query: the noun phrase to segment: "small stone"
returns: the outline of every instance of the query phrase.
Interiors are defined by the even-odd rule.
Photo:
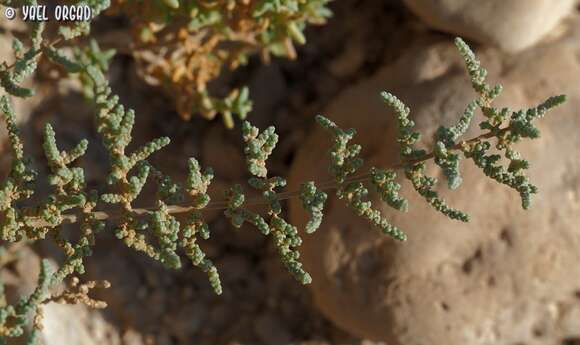
[[[412,12],[433,28],[471,39],[485,44],[489,44],[500,47],[504,51],[512,52],[519,51],[533,45],[554,29],[564,16],[571,14],[575,0],[492,0],[482,1],[460,0],[435,1],[431,0],[405,0],[404,2]]]
[[[131,328],[130,328],[123,333],[122,338],[122,344],[125,345],[146,345],[146,343],[142,335],[135,330]]]
[[[102,344],[115,345],[121,345],[120,337],[113,325],[107,322],[98,310],[91,310],[83,305],[63,305],[52,303],[44,306],[43,328],[41,332],[41,342],[45,345],[98,345]]]

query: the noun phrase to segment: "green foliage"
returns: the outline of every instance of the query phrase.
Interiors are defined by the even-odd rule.
[[[395,171],[391,169],[386,170],[373,167],[370,171],[371,177],[371,182],[373,185],[376,192],[380,195],[381,199],[391,207],[404,212],[408,211],[408,201],[397,194],[402,187],[396,181],[397,176]]]
[[[15,338],[23,335],[31,313],[38,314],[41,303],[47,295],[50,285],[50,276],[52,274],[48,260],[43,260],[41,266],[41,270],[39,275],[37,287],[28,297],[21,298],[16,305],[6,305],[0,306],[0,343],[4,343],[7,338]],[[38,327],[35,327],[28,337],[27,344],[36,344],[38,335]]]
[[[301,0],[259,0],[253,11],[253,17],[258,18],[266,18],[272,23],[264,33],[260,37],[261,41],[273,54],[285,56],[289,54],[284,42],[287,36],[299,44],[305,44],[306,40],[303,32],[307,22],[314,23],[322,23],[333,14],[326,6],[330,0],[299,1]]]
[[[198,239],[209,240],[210,230],[202,212],[210,206],[220,206],[234,227],[239,229],[246,223],[257,228],[264,236],[270,235],[284,266],[299,283],[308,284],[313,280],[300,261],[299,247],[303,241],[298,229],[284,218],[283,200],[298,195],[310,218],[305,227],[305,233],[313,233],[321,224],[327,195],[322,189],[336,189],[336,196],[357,214],[386,235],[401,241],[408,239],[403,231],[390,223],[374,204],[369,192],[369,185],[388,206],[403,212],[409,208],[408,202],[399,193],[401,186],[397,179],[396,169],[401,169],[416,191],[437,210],[453,220],[469,221],[467,215],[448,206],[435,189],[438,180],[425,174],[426,162],[432,159],[443,171],[450,188],[457,188],[461,180],[459,170],[461,157],[470,159],[489,177],[516,190],[521,195],[523,208],[529,207],[530,197],[538,191],[524,174],[529,164],[512,146],[524,138],[535,139],[540,133],[533,123],[565,100],[564,96],[551,97],[535,108],[517,111],[493,108],[491,104],[502,88],[486,84],[486,73],[465,43],[458,39],[456,43],[466,62],[478,99],[470,103],[456,125],[449,128],[441,127],[434,135],[435,148],[431,153],[415,147],[421,137],[410,117],[410,109],[388,91],[382,94],[384,100],[394,111],[398,125],[401,164],[385,168],[372,167],[366,172],[360,172],[365,164],[360,156],[362,146],[352,143],[356,132],[353,128],[345,130],[323,116],[316,116],[317,122],[332,135],[333,143],[330,152],[330,172],[334,180],[320,188],[312,181],[301,184],[299,192],[283,192],[287,181],[279,176],[268,176],[267,161],[279,140],[273,126],[261,131],[247,122],[242,123],[243,151],[251,178],[247,184],[260,194],[259,198],[247,199],[241,185],[234,185],[226,192],[225,201],[212,204],[208,189],[214,176],[211,168],[203,169],[195,158],[188,159],[189,174],[185,180],[175,182],[147,160],[170,143],[169,137],[156,138],[129,152],[136,116],[133,110],[125,108],[111,89],[105,74],[113,52],[101,50],[95,41],[76,50],[71,56],[43,41],[42,24],[31,24],[31,44],[26,49],[21,41],[15,41],[14,48],[17,62],[11,66],[3,64],[0,73],[3,90],[15,97],[26,97],[33,93],[19,86],[24,78],[34,72],[39,58],[44,56],[84,82],[86,93],[94,105],[97,131],[109,156],[106,190],[102,193],[87,189],[83,168],[76,165],[90,145],[85,139],[69,150],[59,149],[57,133],[49,123],[45,126],[43,147],[49,171],[50,194],[40,201],[31,199],[37,186],[36,173],[25,154],[9,96],[0,96],[0,110],[8,129],[12,160],[10,174],[0,186],[0,239],[6,243],[51,239],[62,251],[65,259],[54,273],[44,260],[37,289],[15,305],[0,304],[0,343],[23,335],[32,313],[39,320],[42,305],[56,299],[49,293],[69,276],[85,273],[84,262],[95,246],[98,234],[110,228],[126,246],[146,255],[171,269],[182,268],[182,253],[195,266],[205,272],[214,291],[221,295],[222,288],[217,268],[202,250]],[[259,15],[280,15],[300,11],[314,11],[326,2],[290,1],[260,1]],[[133,206],[150,180],[157,186],[156,207],[141,209]],[[485,133],[466,141],[457,141],[469,128],[476,108],[486,117],[479,125]],[[61,33],[63,39],[87,34],[87,26],[73,24]],[[77,223],[80,230],[74,242],[62,233],[64,223]],[[36,342],[39,326],[36,321],[28,336],[30,345]],[[107,5],[106,1],[89,2],[97,14]],[[181,8],[181,2],[166,0],[165,6]],[[251,211],[251,206],[267,206],[266,212]],[[501,165],[502,156],[491,152],[492,148],[502,153],[509,163]],[[185,221],[176,218],[177,213],[183,214]],[[291,34],[301,41],[298,31]]]
[[[253,107],[247,87],[232,89],[227,96],[214,96],[208,89],[208,84],[219,76],[224,68],[234,69],[247,63],[252,54],[259,53],[265,62],[269,61],[271,55],[293,59],[297,57],[295,44],[306,44],[304,30],[310,24],[324,24],[331,13],[327,6],[330,0],[246,0],[242,1],[210,0],[189,1],[177,0],[156,1],[116,0],[113,4],[113,10],[128,16],[136,34],[133,39],[137,49],[134,53],[146,81],[154,85],[163,85],[170,96],[174,98],[177,110],[183,119],[190,119],[194,113],[210,120],[220,113],[226,127],[233,128],[235,117],[244,120]]]
[[[502,184],[514,189],[520,194],[522,207],[525,209],[529,208],[532,194],[538,193],[538,188],[531,183],[525,172],[529,166],[529,162],[522,158],[519,152],[514,149],[513,145],[525,138],[534,139],[540,137],[540,131],[534,125],[534,121],[542,117],[550,110],[562,104],[567,98],[563,95],[550,97],[545,101],[536,107],[526,110],[513,111],[507,108],[500,109],[492,107],[491,103],[501,92],[501,86],[491,87],[486,81],[487,71],[480,64],[465,42],[458,38],[455,43],[464,58],[472,80],[472,84],[479,96],[475,103],[486,119],[479,124],[480,128],[488,132],[483,136],[490,139],[474,140],[462,145],[461,150],[465,157],[471,159],[489,177]],[[442,143],[448,148],[455,144],[456,136],[448,135],[441,135]],[[463,118],[471,118],[475,106],[471,102],[461,121],[468,124]],[[508,161],[507,165],[501,165],[502,155],[489,152],[495,147],[496,151],[503,152],[503,157]],[[491,138],[497,138],[495,145],[491,142]],[[449,133],[456,133],[457,129],[450,129]],[[467,126],[460,124],[461,129]]]
[[[398,228],[387,221],[378,210],[373,208],[372,201],[368,200],[368,190],[362,182],[358,181],[347,182],[348,177],[356,172],[363,164],[363,160],[358,156],[361,150],[361,146],[356,144],[349,144],[356,132],[353,128],[345,131],[341,129],[334,123],[328,119],[319,115],[316,119],[320,125],[331,133],[334,139],[334,143],[330,152],[331,164],[330,171],[334,176],[336,182],[339,186],[335,195],[340,199],[344,199],[348,207],[354,210],[356,214],[366,219],[374,226],[378,228],[385,234],[402,241],[406,240],[406,235]]]
[[[306,40],[303,33],[307,23],[318,24],[324,23],[332,14],[327,5],[331,0],[249,0],[237,5],[227,1],[220,1],[214,2],[200,1],[166,0],[160,2],[156,2],[151,9],[148,8],[134,14],[144,15],[165,25],[179,18],[188,18],[188,29],[192,31],[200,31],[208,28],[212,30],[223,34],[233,40],[233,35],[247,32],[240,31],[230,24],[232,13],[237,10],[245,20],[253,19],[262,23],[267,23],[265,30],[258,31],[256,37],[260,45],[266,48],[275,55],[286,56],[290,54],[286,45],[286,41],[288,37],[299,44],[304,44]],[[150,27],[144,26],[139,36],[144,37],[149,37],[154,34]],[[136,5],[133,0],[117,1],[120,4],[134,9]],[[248,56],[240,56],[239,59],[246,60]]]
[[[313,180],[305,183],[301,184],[300,191],[300,197],[303,207],[310,214],[310,218],[305,227],[305,232],[310,234],[316,231],[321,224],[323,216],[323,210],[324,204],[327,198],[327,194],[317,189]]]

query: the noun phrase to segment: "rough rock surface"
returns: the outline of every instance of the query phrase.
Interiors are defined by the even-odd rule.
[[[99,345],[103,344],[112,345],[121,345],[121,340],[116,329],[109,323],[104,318],[98,311],[92,310],[83,305],[61,305],[52,303],[46,306],[44,309],[43,329],[41,334],[42,344],[49,345]]]
[[[384,207],[383,211],[392,222],[407,232],[409,239],[406,243],[397,243],[381,235],[334,198],[330,198],[323,226],[313,235],[307,236],[301,249],[306,267],[313,276],[312,290],[316,304],[325,315],[339,326],[357,335],[386,341],[389,345],[438,344],[567,344],[580,339],[580,243],[580,162],[579,117],[575,114],[580,106],[580,68],[578,35],[571,26],[568,33],[559,40],[515,56],[506,56],[492,49],[477,52],[490,73],[490,81],[503,83],[505,89],[496,106],[526,107],[535,105],[550,95],[565,93],[570,97],[566,104],[539,122],[542,138],[517,146],[532,163],[530,174],[542,193],[534,200],[530,211],[522,211],[517,193],[488,179],[468,161],[463,162],[464,185],[451,193],[444,185],[439,189],[449,203],[468,212],[473,217],[469,225],[449,220],[433,210],[404,181],[403,190],[410,203],[410,211],[405,215]],[[376,76],[345,91],[323,112],[344,128],[355,127],[360,135],[355,140],[364,146],[363,153],[368,165],[387,166],[397,160],[392,112],[385,106],[379,96],[381,90],[390,90],[411,106],[413,116],[427,143],[438,125],[454,123],[474,95],[461,60],[450,42],[444,41],[412,50],[396,63],[383,69]],[[290,181],[291,189],[306,180],[326,180],[330,142],[328,134],[317,128],[303,145],[293,165]],[[289,213],[294,224],[303,227],[307,218],[298,201],[292,201]],[[478,131],[475,125],[465,138],[473,137]]]
[[[574,0],[495,0],[481,1],[459,0],[405,0],[406,6],[428,25],[436,29],[473,39],[482,43],[497,45],[505,51],[518,51],[534,44],[554,28],[565,15],[569,14],[575,2]]]
[[[95,345],[99,344],[116,345],[122,344],[120,337],[115,329],[103,316],[98,310],[90,309],[84,305],[63,305],[55,303],[50,303],[43,306],[43,327],[40,335],[41,343],[45,345]],[[33,292],[37,285],[38,276],[40,272],[40,257],[29,247],[17,245],[8,249],[9,255],[4,254],[2,258],[10,269],[0,271],[0,280],[5,284],[7,301],[14,304],[22,296],[27,296]],[[24,345],[24,338],[19,338],[8,344]]]

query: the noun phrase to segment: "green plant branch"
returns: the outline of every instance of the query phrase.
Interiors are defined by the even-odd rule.
[[[124,216],[124,211],[111,209],[106,211],[95,211],[91,213],[94,219],[101,221],[118,219]],[[483,139],[488,139],[496,137],[497,133],[488,132],[465,141],[456,144],[449,149],[452,151],[461,151],[462,147],[479,141]],[[400,163],[391,166],[386,168],[399,170],[415,164],[428,161],[434,158],[434,151],[427,153],[421,158]],[[192,211],[196,208],[189,204],[176,204],[167,206],[168,213],[174,215],[187,213]],[[202,212],[208,211],[225,210],[228,206],[228,201],[224,199],[209,202]],[[371,178],[371,171],[345,178],[345,182],[349,183],[358,182],[369,182]],[[319,190],[326,191],[336,190],[341,186],[334,181],[330,179],[317,184]],[[254,197],[246,199],[245,206],[248,207],[267,206],[268,202],[261,197]],[[297,198],[301,195],[299,190],[277,193],[277,200],[285,200]],[[147,207],[143,208],[135,208],[130,211],[137,216],[144,216],[156,211],[156,207]],[[79,217],[74,214],[64,214],[62,220],[62,224],[73,224],[79,222]],[[30,222],[33,227],[44,227],[50,224],[39,219]],[[499,131],[500,135],[506,132],[509,128],[504,128]]]
[[[353,129],[343,129],[323,116],[316,116],[317,123],[330,134],[332,144],[329,154],[332,180],[323,182],[317,187],[313,181],[303,181],[299,191],[279,192],[288,183],[280,176],[269,176],[267,162],[278,141],[274,126],[261,131],[246,121],[241,125],[247,169],[252,176],[248,181],[249,186],[262,194],[260,198],[246,198],[242,185],[234,185],[226,191],[225,200],[213,201],[207,191],[214,177],[211,168],[203,169],[195,158],[188,159],[188,178],[176,184],[147,160],[171,141],[166,137],[157,138],[129,153],[136,113],[119,103],[119,97],[112,92],[106,73],[113,52],[101,50],[96,42],[75,51],[73,58],[56,48],[42,46],[42,25],[33,24],[32,48],[26,51],[18,40],[13,44],[17,59],[13,71],[0,70],[0,84],[9,95],[22,98],[31,96],[34,91],[18,85],[36,70],[36,53],[43,52],[53,62],[82,81],[86,97],[93,101],[97,131],[109,155],[107,189],[103,195],[86,187],[83,168],[75,166],[77,160],[86,153],[89,141],[83,140],[66,152],[58,147],[56,131],[49,124],[45,126],[43,149],[48,162],[50,194],[37,205],[22,207],[22,202],[31,198],[35,191],[37,174],[25,152],[9,96],[0,96],[0,112],[6,122],[12,155],[12,167],[9,175],[0,185],[0,240],[6,243],[51,239],[64,253],[64,263],[53,273],[44,261],[36,291],[16,305],[0,305],[0,345],[5,339],[22,336],[31,313],[40,318],[43,301],[51,300],[47,292],[70,275],[85,273],[84,260],[91,255],[98,234],[106,229],[105,220],[115,220],[110,228],[117,238],[127,246],[173,269],[181,267],[183,255],[193,265],[205,272],[215,293],[222,294],[222,288],[217,268],[202,250],[199,241],[210,238],[210,230],[202,215],[207,210],[224,210],[223,214],[236,229],[248,222],[265,236],[270,236],[286,269],[299,283],[308,284],[313,280],[302,266],[298,249],[302,242],[298,228],[284,219],[282,201],[298,197],[309,216],[304,232],[311,235],[321,224],[327,195],[324,191],[334,190],[336,198],[380,232],[398,241],[404,241],[408,238],[400,228],[391,224],[368,196],[370,187],[391,208],[403,212],[409,208],[408,201],[400,196],[396,170],[403,170],[405,177],[420,196],[437,211],[451,219],[468,222],[469,215],[448,205],[436,190],[437,179],[426,174],[426,162],[432,160],[441,170],[451,190],[461,185],[460,161],[468,158],[490,178],[517,191],[524,209],[530,206],[531,196],[539,192],[526,175],[529,164],[513,146],[524,139],[536,139],[541,134],[534,122],[565,101],[565,96],[551,97],[534,108],[516,111],[492,107],[492,101],[501,93],[501,87],[487,85],[486,72],[466,43],[457,38],[455,43],[465,62],[477,99],[469,103],[455,125],[438,129],[433,136],[433,149],[430,153],[414,146],[422,139],[409,115],[411,110],[395,96],[387,92],[382,93],[383,100],[393,112],[398,126],[399,163],[386,168],[373,167],[364,173],[359,172],[364,164],[361,145],[349,143],[357,132]],[[132,208],[147,182],[151,180],[157,184],[156,205],[148,208]],[[464,142],[460,140],[469,127],[478,108],[485,118],[478,125],[485,132]],[[85,24],[61,31],[65,40],[88,33]],[[63,233],[62,224],[78,223],[79,233],[75,242]],[[73,300],[79,298],[91,304],[103,305],[97,301],[73,293],[62,297]],[[268,210],[258,213],[250,209],[265,205]],[[33,345],[39,328],[35,328],[29,339]],[[107,3],[94,2],[95,7],[102,10]],[[185,221],[175,218],[179,214],[187,216]]]
[[[34,53],[33,58],[37,58],[43,54],[44,49],[55,48],[61,43],[65,40],[61,37],[59,37],[55,39],[55,40],[48,44],[44,44]],[[4,67],[4,70],[9,70],[15,67],[18,61],[16,61]]]

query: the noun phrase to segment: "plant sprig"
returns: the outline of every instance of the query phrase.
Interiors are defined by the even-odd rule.
[[[253,107],[248,88],[244,86],[230,90],[226,96],[215,95],[208,86],[226,68],[233,69],[246,64],[252,54],[259,53],[263,61],[269,62],[272,56],[295,59],[297,55],[295,44],[302,45],[306,43],[304,31],[308,25],[323,25],[332,13],[328,7],[329,0],[266,0],[220,1],[206,0],[189,1],[177,0],[153,1],[119,0],[114,2],[111,10],[126,15],[131,22],[134,34],[132,40],[134,47],[131,52],[145,81],[156,86],[162,86],[175,101],[176,110],[184,120],[196,115],[212,120],[219,115],[227,128],[233,128],[236,118],[244,120]]]
[[[205,210],[221,209],[234,227],[239,229],[245,222],[255,227],[264,235],[271,236],[284,266],[301,284],[308,284],[313,280],[300,261],[299,247],[303,240],[297,227],[285,220],[282,200],[299,197],[310,218],[304,229],[307,234],[313,233],[322,224],[327,191],[334,190],[336,197],[385,235],[401,241],[407,240],[407,235],[379,211],[370,195],[370,188],[390,207],[403,212],[412,206],[398,193],[401,189],[396,170],[401,170],[417,192],[435,209],[451,219],[469,221],[468,215],[447,205],[436,190],[438,180],[425,174],[426,163],[432,161],[441,168],[451,190],[461,184],[460,161],[465,158],[472,160],[488,177],[517,191],[525,209],[529,207],[531,198],[538,190],[524,173],[530,165],[513,146],[524,139],[537,139],[540,133],[533,123],[566,100],[564,96],[551,97],[536,107],[518,111],[494,108],[491,104],[501,91],[501,87],[487,85],[485,71],[465,42],[457,38],[456,44],[465,62],[478,98],[467,105],[455,126],[438,128],[433,138],[434,148],[431,152],[415,147],[421,136],[414,127],[409,108],[390,92],[381,93],[385,103],[394,111],[399,131],[400,163],[389,167],[373,167],[362,173],[364,162],[360,154],[362,147],[352,142],[357,131],[343,128],[322,115],[315,119],[333,137],[329,157],[332,180],[322,183],[304,182],[298,191],[280,191],[287,185],[284,177],[268,175],[267,161],[279,140],[273,126],[261,131],[247,122],[242,124],[243,151],[251,178],[247,181],[250,187],[261,192],[260,198],[247,199],[241,185],[231,186],[222,201],[213,201],[207,191],[213,179],[212,168],[203,169],[195,158],[188,160],[189,175],[185,181],[174,181],[148,161],[149,157],[170,143],[169,137],[157,138],[131,152],[126,149],[131,142],[136,113],[125,108],[110,88],[105,72],[112,53],[101,51],[96,42],[70,56],[42,45],[42,26],[35,26],[31,48],[26,52],[21,44],[14,44],[17,61],[10,71],[5,64],[0,80],[5,91],[15,97],[25,97],[30,93],[19,86],[24,77],[34,72],[37,57],[45,56],[86,83],[86,95],[92,97],[98,133],[109,155],[109,175],[106,179],[108,190],[101,194],[86,187],[83,169],[75,164],[87,151],[89,143],[84,140],[70,150],[60,150],[58,143],[58,129],[46,124],[43,146],[49,169],[50,195],[36,205],[27,205],[35,190],[37,175],[25,154],[9,96],[0,97],[0,110],[7,125],[12,156],[12,168],[8,177],[0,186],[0,240],[11,243],[52,239],[64,253],[65,260],[54,273],[43,263],[37,291],[16,305],[0,305],[0,341],[22,335],[30,314],[41,315],[40,305],[52,301],[49,291],[73,274],[84,274],[84,259],[92,254],[99,233],[110,227],[124,244],[173,269],[182,267],[181,253],[208,275],[209,283],[217,294],[223,293],[217,268],[202,250],[198,239],[209,240],[210,230],[202,215]],[[151,208],[138,208],[133,205],[147,183],[152,180],[157,184],[157,203]],[[461,141],[478,108],[485,118],[479,125],[484,132],[477,137]],[[76,242],[69,241],[62,233],[62,224],[79,223],[80,233]],[[64,40],[86,33],[86,26],[78,26],[78,32],[63,32]],[[28,343],[35,344],[38,329],[33,328]],[[259,204],[268,209],[262,213],[249,209]],[[277,7],[264,6],[264,11],[278,11]],[[186,214],[186,221],[179,221],[176,214]],[[97,3],[95,9],[101,9],[103,4]],[[82,297],[78,301],[93,301]]]

